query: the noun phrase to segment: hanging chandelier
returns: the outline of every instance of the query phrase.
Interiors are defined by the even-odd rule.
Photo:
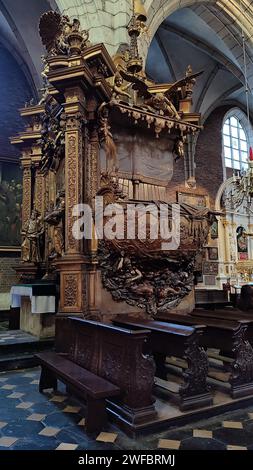
[[[248,162],[248,167],[246,171],[241,171],[240,174],[233,174],[233,180],[230,189],[229,196],[226,197],[230,199],[230,205],[233,210],[240,206],[246,203],[246,207],[250,208],[252,202],[253,196],[253,151],[251,146],[250,148]]]

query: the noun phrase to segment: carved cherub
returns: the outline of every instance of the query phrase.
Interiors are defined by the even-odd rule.
[[[121,73],[117,72],[114,77],[114,80],[112,88],[113,92],[113,99],[117,101],[119,100],[121,96],[128,97],[130,100],[131,96],[126,90],[133,84],[129,83],[127,85],[123,85],[123,79],[120,74]]]

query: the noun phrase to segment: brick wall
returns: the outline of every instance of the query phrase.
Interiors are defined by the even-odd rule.
[[[196,175],[197,185],[199,190],[205,192],[209,195],[211,204],[213,205],[219,188],[223,181],[223,172],[222,149],[223,142],[222,141],[222,127],[225,114],[229,111],[230,107],[228,106],[222,106],[213,111],[204,124],[204,130],[199,135],[196,147],[195,159],[196,165]]]
[[[12,285],[16,283],[17,283],[17,279],[15,269],[14,271],[13,266],[17,265],[20,261],[20,258],[3,256],[4,257],[0,257],[0,293],[5,293],[9,292]]]

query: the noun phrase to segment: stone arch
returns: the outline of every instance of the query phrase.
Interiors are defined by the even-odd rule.
[[[233,177],[231,177],[224,181],[220,186],[217,193],[215,203],[215,210],[220,211],[221,209],[221,202],[222,196],[224,192],[227,188],[229,188],[233,181]]]
[[[226,14],[244,30],[248,37],[251,37],[251,23],[253,19],[253,14],[248,10],[242,9],[246,11],[241,15],[240,0],[235,0],[232,2],[228,2],[225,0],[172,0],[169,2],[166,0],[146,0],[144,3],[148,13],[149,31],[151,40],[159,26],[165,18],[175,12],[176,10],[188,7],[206,5],[214,6],[221,10]]]

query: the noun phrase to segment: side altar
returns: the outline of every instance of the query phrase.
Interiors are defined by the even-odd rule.
[[[95,320],[109,321],[120,312],[137,313],[143,317],[151,318],[172,308],[186,313],[194,308],[193,284],[195,257],[198,251],[206,242],[210,226],[215,215],[207,209],[201,210],[182,203],[180,210],[180,241],[175,248],[163,248],[164,237],[160,233],[154,239],[151,235],[154,219],[147,217],[147,238],[127,237],[127,210],[140,202],[147,214],[151,203],[157,207],[155,217],[157,225],[161,218],[161,203],[167,206],[166,226],[169,232],[173,229],[173,202],[167,192],[177,160],[187,157],[189,136],[193,137],[201,130],[200,115],[191,111],[193,87],[200,72],[195,73],[188,67],[183,78],[175,83],[156,84],[146,76],[138,49],[138,39],[145,26],[145,16],[135,13],[128,26],[130,45],[124,52],[111,57],[103,44],[90,44],[88,32],[81,30],[79,20],[72,20],[50,10],[42,16],[40,22],[40,36],[46,49],[43,74],[44,88],[40,103],[27,105],[19,111],[25,122],[25,130],[10,140],[20,148],[23,173],[22,240],[21,264],[16,268],[22,285],[49,281],[55,283],[60,295],[56,316],[59,320],[69,314]],[[121,212],[121,236],[102,237],[96,222],[97,200],[102,201],[103,218],[102,229],[113,223],[108,218],[108,205],[115,203]],[[90,229],[92,236],[84,238],[80,235],[90,223],[86,217],[85,207],[89,207],[93,218]],[[80,229],[78,235],[74,232],[77,225]],[[167,241],[171,242],[171,232]]]

